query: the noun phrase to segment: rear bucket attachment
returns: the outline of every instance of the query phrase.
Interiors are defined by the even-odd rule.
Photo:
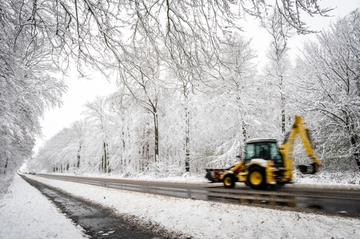
[[[220,179],[221,175],[221,173],[225,171],[225,169],[205,169],[207,173],[206,172],[205,178],[206,178],[213,183],[216,182],[221,182],[222,180]]]
[[[215,181],[212,175],[211,176],[211,171],[206,169],[207,173],[206,172],[205,178],[212,182],[212,183],[215,182]]]
[[[317,168],[315,163],[308,165],[297,165],[297,167],[302,174],[315,174],[317,172]]]

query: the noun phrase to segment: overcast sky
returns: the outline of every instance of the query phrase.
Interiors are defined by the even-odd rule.
[[[42,145],[44,141],[48,140],[61,130],[66,127],[70,126],[74,121],[82,119],[83,106],[87,101],[91,102],[97,96],[105,96],[115,91],[114,85],[100,77],[95,77],[91,80],[81,79],[77,79],[75,72],[72,77],[65,80],[69,87],[68,91],[63,98],[63,107],[50,110],[45,112],[43,120],[41,121],[43,133],[43,137],[38,139],[36,144],[35,151]],[[356,8],[360,6],[360,0],[320,0],[320,6],[325,7],[330,7],[335,8],[330,14],[334,16],[330,18],[316,17],[307,17],[303,19],[308,23],[312,30],[318,30],[325,29],[329,26],[330,22],[346,15]],[[248,37],[252,37],[254,49],[258,50],[258,56],[260,60],[265,58],[267,49],[269,44],[269,39],[264,30],[260,30],[256,28],[259,24],[255,22],[255,28],[253,23],[249,20],[248,24],[244,24],[245,35]],[[305,40],[314,39],[314,35],[302,36],[294,35],[289,44],[295,55],[297,53],[296,48],[301,47],[301,43]]]

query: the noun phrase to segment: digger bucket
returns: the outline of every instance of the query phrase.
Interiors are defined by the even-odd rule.
[[[297,167],[302,174],[314,174],[316,173],[318,169],[318,165],[315,163],[308,165],[297,165]]]

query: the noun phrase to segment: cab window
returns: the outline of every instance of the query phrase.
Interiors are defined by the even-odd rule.
[[[281,165],[283,161],[280,153],[278,149],[278,147],[276,143],[273,143],[269,144],[270,149],[271,159],[274,161],[275,165]]]
[[[273,160],[275,164],[281,164],[282,162],[282,158],[278,150],[277,144],[274,142],[258,142],[260,143],[255,143],[247,144],[246,148],[245,157],[245,162],[250,160],[254,158],[259,158],[269,160],[267,159],[271,159]]]
[[[255,144],[247,144],[246,147],[245,158],[245,162],[250,161],[251,159],[255,157]]]

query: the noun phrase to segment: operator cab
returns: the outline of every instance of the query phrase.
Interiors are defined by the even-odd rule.
[[[258,159],[271,160],[274,162],[274,166],[277,168],[282,167],[284,166],[282,156],[278,149],[277,140],[275,139],[262,139],[258,138],[256,139],[252,139],[245,142],[245,154],[244,161],[245,159],[245,164],[247,164],[253,159]]]

